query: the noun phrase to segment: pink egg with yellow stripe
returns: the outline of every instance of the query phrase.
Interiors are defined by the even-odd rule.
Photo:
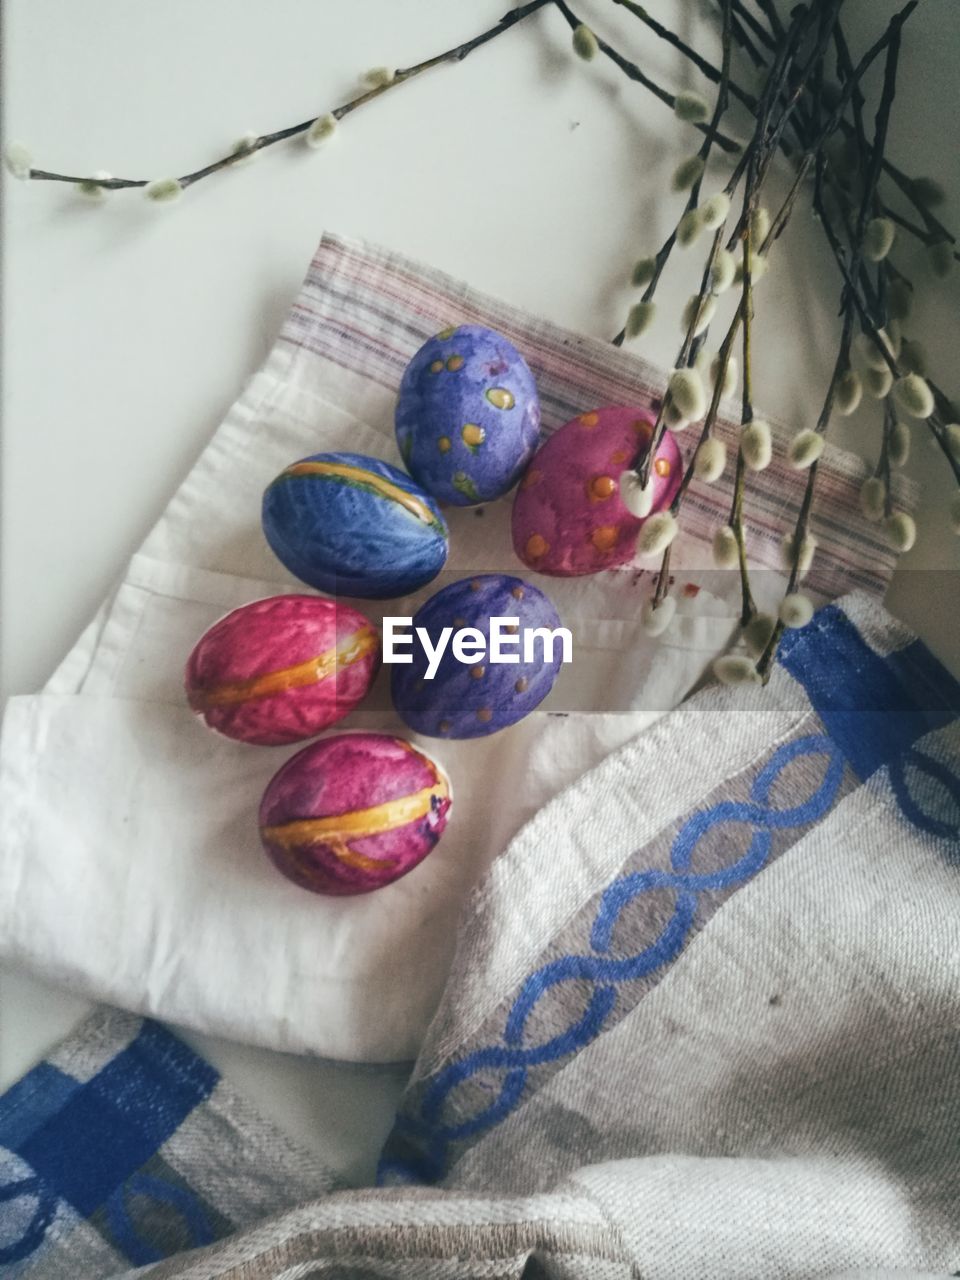
[[[284,745],[310,738],[344,718],[367,693],[380,665],[379,634],[366,617],[354,608],[320,597],[290,594],[259,600],[234,610],[212,626],[194,647],[186,666],[185,683],[189,704],[208,726],[231,739],[258,745]]]
[[[516,554],[527,567],[552,577],[585,575],[631,563],[643,520],[630,513],[620,495],[620,476],[648,454],[654,432],[655,414],[647,408],[612,406],[583,413],[557,430],[535,453],[516,491],[512,515],[512,538]],[[669,507],[682,480],[682,457],[669,430],[662,437],[650,473],[653,489],[651,513]]]
[[[451,784],[438,763],[403,739],[377,733],[354,733],[334,736],[305,748],[285,764],[269,783],[259,809],[260,836],[265,852],[279,871],[298,886],[319,894],[344,896],[367,893],[389,884],[410,872],[431,852],[445,828],[451,803]]]

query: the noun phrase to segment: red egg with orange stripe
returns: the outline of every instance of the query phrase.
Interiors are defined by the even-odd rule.
[[[302,750],[282,767],[265,790],[259,812],[260,837],[266,854],[281,873],[297,885],[314,893],[342,896],[369,893],[406,875],[433,850],[446,825],[451,803],[450,782],[436,761],[403,739],[377,733],[350,733],[333,736]]]
[[[290,594],[259,600],[232,611],[207,631],[192,651],[186,666],[185,683],[189,704],[208,726],[231,739],[258,745],[284,745],[310,738],[346,717],[367,693],[380,665],[379,634],[362,612],[335,601],[312,596]]]

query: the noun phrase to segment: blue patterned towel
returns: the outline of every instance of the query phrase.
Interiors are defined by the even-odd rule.
[[[46,1059],[0,1098],[0,1273],[5,1277],[60,1277],[90,1280],[213,1242],[275,1211],[331,1189],[330,1175],[263,1120],[221,1080],[215,1069],[159,1024],[115,1011],[96,1011]]]
[[[863,595],[821,609],[808,627],[785,634],[774,678],[766,689],[709,690],[605,762],[541,812],[490,875],[499,881],[495,925],[488,924],[489,880],[461,945],[460,962],[410,1086],[380,1168],[383,1182],[441,1182],[505,1142],[515,1149],[517,1128],[504,1122],[533,1108],[550,1083],[583,1069],[583,1053],[636,1013],[720,909],[791,852],[881,768],[901,816],[922,833],[956,842],[960,836],[960,780],[954,767],[921,740],[960,717],[960,687],[924,645]],[[564,1167],[564,1159],[528,1146],[540,1166],[535,1182]],[[523,933],[506,927],[503,900],[524,903]],[[465,1001],[463,986],[483,972],[485,989]],[[744,946],[740,962],[758,966],[764,959]],[[847,893],[854,907],[863,887],[852,877]],[[561,863],[568,869],[566,887],[550,871]],[[565,1101],[567,1123],[577,1103],[575,1091]],[[605,1130],[597,1155],[610,1153]],[[505,976],[499,987],[489,981],[498,970]]]
[[[852,596],[822,610],[807,628],[789,635],[767,689],[708,688],[560,793],[513,840],[480,883],[463,917],[452,977],[411,1079],[380,1166],[382,1186],[306,1199],[294,1155],[275,1146],[245,1150],[236,1125],[220,1126],[222,1088],[208,1068],[155,1028],[126,1021],[126,1039],[52,1058],[2,1113],[20,1224],[2,1236],[8,1250],[34,1249],[10,1274],[102,1277],[133,1259],[151,1280],[300,1280],[315,1277],[598,1280],[803,1280],[958,1273],[960,1247],[960,687],[912,634],[864,596]]]

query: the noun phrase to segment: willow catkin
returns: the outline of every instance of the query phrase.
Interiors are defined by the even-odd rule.
[[[855,370],[847,369],[839,378],[835,389],[834,406],[841,415],[848,416],[855,412],[861,402],[863,391],[863,385],[859,376]]]
[[[772,459],[772,433],[768,423],[759,419],[755,419],[742,428],[740,436],[740,448],[745,464],[751,471],[758,472],[766,469]]]
[[[863,249],[864,254],[869,261],[876,263],[887,257],[893,245],[895,237],[895,226],[889,218],[883,217],[875,217],[868,222],[864,230]]]
[[[625,333],[628,338],[634,338],[639,336],[647,330],[653,322],[656,312],[656,304],[652,301],[640,301],[630,308],[625,325]]]
[[[145,198],[153,202],[162,204],[175,202],[182,196],[184,189],[179,180],[175,178],[155,179],[147,183],[143,189],[143,194]]]
[[[676,94],[673,107],[675,115],[680,119],[689,123],[701,123],[707,121],[710,115],[710,109],[706,100],[698,93],[688,90],[682,90]]]
[[[19,180],[29,180],[33,164],[33,158],[29,150],[22,142],[12,141],[4,148],[4,164],[8,172],[15,178]]]
[[[705,483],[715,483],[723,473],[727,459],[727,452],[725,444],[721,441],[711,437],[702,443],[698,449],[694,458],[694,474],[696,478]]]
[[[661,511],[650,516],[641,528],[637,543],[637,552],[642,556],[652,556],[660,554],[672,543],[678,532],[679,527],[676,518],[670,513]]]
[[[807,469],[822,456],[825,445],[825,441],[823,435],[811,429],[805,429],[796,434],[788,445],[787,456],[788,463],[793,469],[800,470]]]
[[[707,230],[716,230],[723,225],[729,214],[731,206],[730,197],[724,192],[718,192],[703,202],[700,208],[703,225]]]
[[[678,368],[673,371],[668,382],[668,393],[680,413],[690,421],[696,421],[703,417],[707,408],[707,399],[702,379],[696,369],[688,368]]]
[[[722,569],[730,569],[736,567],[739,562],[739,551],[736,536],[731,526],[725,525],[719,527],[714,534],[712,542],[713,559],[716,566]]]
[[[649,478],[645,486],[635,471],[629,469],[621,473],[619,484],[621,501],[630,513],[640,520],[647,517],[652,509],[654,492],[653,477]]]
[[[676,236],[677,242],[682,249],[691,246],[699,236],[703,226],[699,211],[695,208],[687,211],[681,218],[677,226]]]
[[[716,659],[713,665],[713,673],[721,683],[732,686],[750,684],[759,684],[761,679],[752,659],[744,655],[728,654]]]
[[[899,467],[904,466],[908,460],[910,451],[911,441],[910,431],[906,424],[896,421],[891,427],[888,440],[888,457],[891,465]]]
[[[882,518],[886,500],[886,487],[883,480],[875,476],[867,479],[862,484],[859,497],[861,510],[866,518],[876,522]]]
[[[731,252],[725,249],[720,249],[715,258],[711,271],[710,283],[712,292],[718,295],[727,291],[732,285],[736,276],[737,266],[736,260]]]
[[[599,51],[599,44],[593,31],[585,24],[581,23],[572,31],[572,46],[577,56],[586,62],[594,59]]]
[[[926,419],[934,413],[935,405],[933,393],[928,383],[919,374],[911,373],[897,379],[893,387],[893,398],[897,405],[905,412],[918,419]]]
[[[317,149],[336,132],[338,125],[337,119],[329,112],[316,118],[304,135],[305,142],[311,149]]]
[[[891,546],[899,553],[907,552],[914,546],[916,539],[916,526],[912,517],[907,512],[896,512],[887,517],[884,523],[884,531]]]
[[[663,634],[669,626],[676,612],[676,600],[670,596],[665,596],[656,607],[652,598],[646,600],[641,609],[641,624],[646,634],[652,637],[657,637]]]
[[[671,181],[672,189],[678,192],[687,191],[702,177],[704,170],[704,161],[700,155],[694,154],[684,159],[674,170]]]
[[[787,593],[781,604],[777,614],[785,628],[794,629],[805,627],[811,620],[814,612],[812,601],[805,594],[797,592]]]
[[[742,631],[742,639],[749,653],[755,658],[760,656],[765,650],[773,634],[777,620],[769,614],[760,612],[754,614]]]
[[[653,278],[656,271],[656,259],[650,255],[638,260],[634,265],[631,276],[631,282],[636,288],[645,287]]]

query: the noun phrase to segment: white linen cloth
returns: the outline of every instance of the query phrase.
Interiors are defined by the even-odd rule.
[[[684,698],[735,631],[737,576],[709,569],[709,537],[730,505],[730,481],[692,488],[674,558],[679,614],[665,639],[647,639],[637,621],[655,566],[646,565],[584,579],[550,580],[524,572],[509,547],[509,498],[482,509],[451,511],[451,554],[442,578],[408,601],[357,602],[372,619],[410,611],[446,581],[478,570],[522,573],[547,591],[573,633],[575,658],[540,711],[493,738],[460,743],[423,741],[451,774],[455,798],[451,821],[438,849],[410,875],[373,895],[347,900],[309,896],[277,875],[259,851],[255,810],[266,782],[294,750],[244,747],[207,733],[184,704],[182,666],[200,633],[231,607],[281,591],[302,590],[273,558],[258,526],[261,490],[285,464],[310,453],[345,448],[399,462],[392,430],[393,403],[403,366],[429,334],[451,323],[489,323],[517,343],[537,378],[547,433],[583,410],[604,404],[643,402],[662,390],[663,376],[630,354],[557,328],[388,251],[325,235],[274,349],[231,410],[101,610],[40,695],[10,700],[0,743],[0,956],[93,998],[250,1043],[348,1060],[389,1061],[413,1058],[441,995],[453,952],[456,922],[471,887],[527,820],[553,796]],[[878,596],[892,573],[893,556],[857,510],[861,460],[828,448],[820,473],[826,514],[812,523],[820,545],[808,587],[819,601],[856,587]],[[777,427],[778,457],[768,473],[751,480],[749,542],[760,600],[776,600],[783,584],[775,569],[780,536],[793,522],[803,483],[782,461],[785,430]],[[382,673],[368,702],[335,730],[374,728],[407,734],[389,706],[388,673]],[[916,495],[900,478],[897,505],[910,510]]]

